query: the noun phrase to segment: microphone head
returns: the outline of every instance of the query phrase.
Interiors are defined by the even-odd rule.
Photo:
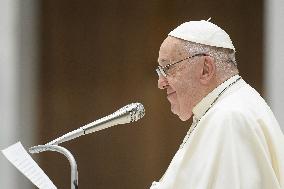
[[[140,103],[133,103],[133,108],[131,112],[131,122],[132,122],[136,121],[140,119],[145,115],[145,111],[144,106]]]
[[[120,109],[121,111],[125,111],[129,113],[130,117],[130,122],[133,122],[138,120],[144,116],[145,115],[145,111],[144,106],[140,103],[132,103],[130,104],[129,104]]]

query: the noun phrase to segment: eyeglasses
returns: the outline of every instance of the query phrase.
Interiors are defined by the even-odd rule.
[[[209,55],[202,53],[198,53],[200,54],[196,54],[185,58],[176,62],[169,64],[168,64],[165,66],[161,66],[159,65],[156,69],[156,71],[159,77],[161,76],[166,77],[167,77],[168,74],[167,74],[170,68],[171,67],[176,64],[181,63],[181,62],[186,60],[189,59],[193,58],[197,56],[207,56]]]

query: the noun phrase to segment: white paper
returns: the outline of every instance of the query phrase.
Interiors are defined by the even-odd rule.
[[[2,151],[2,152],[9,161],[22,173],[35,185],[40,189],[56,189],[56,187],[53,183],[43,171],[31,157],[24,148],[21,143],[22,142],[17,142],[17,143],[10,146]]]

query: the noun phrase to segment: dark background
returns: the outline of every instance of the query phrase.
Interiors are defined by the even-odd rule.
[[[144,118],[135,123],[118,126],[76,139],[62,145],[71,151],[75,157],[78,164],[79,176],[79,188],[86,189],[107,189],[111,188],[126,189],[142,189],[149,188],[153,180],[159,180],[169,164],[190,125],[191,121],[183,122],[170,112],[170,106],[166,98],[165,93],[157,88],[157,78],[154,70],[157,65],[157,58],[160,45],[170,31],[185,21],[207,19],[211,17],[211,21],[224,29],[231,37],[237,51],[237,57],[240,73],[246,81],[262,93],[262,76],[263,2],[258,0],[247,1],[243,0],[205,0],[201,1],[193,0],[146,0],[142,1],[118,0],[77,1],[73,0],[48,0],[40,2],[40,57],[39,108],[40,112],[38,140],[38,144],[43,144],[57,137],[106,115],[131,102],[141,102],[147,111]],[[61,189],[70,188],[70,166],[64,156],[53,152],[47,152],[36,155],[40,158],[40,165],[54,182],[57,187]]]

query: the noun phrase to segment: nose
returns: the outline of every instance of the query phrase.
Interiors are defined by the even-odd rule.
[[[164,89],[169,85],[167,79],[165,77],[161,76],[159,76],[158,83],[158,88],[160,89]]]

